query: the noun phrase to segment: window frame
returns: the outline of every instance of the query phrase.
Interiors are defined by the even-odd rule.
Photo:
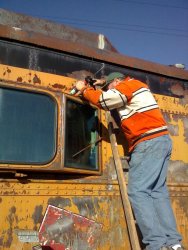
[[[97,175],[101,175],[101,142],[99,142],[97,147],[98,153],[98,169],[92,169],[70,168],[64,166],[65,130],[65,125],[66,121],[65,117],[66,113],[64,109],[66,106],[66,99],[68,98],[73,100],[84,105],[89,105],[85,102],[80,99],[81,98],[71,96],[65,93],[51,89],[46,88],[38,85],[36,86],[26,83],[22,83],[4,80],[0,81],[0,87],[5,88],[17,90],[44,95],[46,95],[53,99],[56,104],[56,113],[57,117],[56,124],[56,146],[54,156],[49,162],[42,164],[25,164],[19,163],[21,164],[15,163],[0,163],[0,172],[21,172],[41,172],[62,173],[88,174]],[[98,108],[92,105],[98,112],[98,118],[100,122],[100,112]]]
[[[101,142],[100,140],[97,144],[97,154],[98,168],[96,169],[89,169],[77,168],[69,167],[65,166],[65,151],[64,148],[62,154],[63,168],[66,173],[67,172],[85,173],[86,174],[100,175],[102,170],[101,167],[101,158],[102,160],[101,151]],[[101,115],[100,109],[97,107],[83,100],[78,97],[76,97],[66,94],[64,94],[63,97],[63,104],[62,104],[65,108],[61,110],[66,110],[66,105],[67,99],[71,100],[80,104],[87,105],[89,105],[97,111],[97,115],[98,121],[100,121]],[[64,112],[63,115],[63,127],[62,131],[65,131],[66,121],[66,112]],[[65,147],[66,140],[65,136],[65,132],[63,135],[63,146]],[[99,140],[99,133],[97,135],[97,139],[95,140]],[[100,129],[99,125],[98,123],[98,128],[100,132]]]
[[[55,148],[53,157],[47,162],[40,164],[42,163],[28,163],[8,162],[6,163],[0,162],[0,170],[2,169],[8,171],[8,172],[14,170],[21,170],[26,171],[24,170],[38,171],[52,168],[50,166],[54,165],[58,160],[59,157],[60,159],[60,153],[58,153],[59,138],[58,134],[60,123],[59,124],[60,118],[59,120],[60,114],[60,108],[59,110],[60,104],[60,99],[58,95],[54,92],[53,91],[49,91],[41,87],[36,87],[32,85],[23,83],[21,84],[16,82],[8,81],[3,81],[0,83],[0,87],[3,88],[27,92],[35,94],[35,93],[41,95],[45,95],[51,98],[54,102],[56,106],[56,122],[55,143]]]

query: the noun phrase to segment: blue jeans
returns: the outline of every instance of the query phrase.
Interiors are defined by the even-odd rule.
[[[129,164],[128,193],[135,216],[137,222],[143,236],[143,243],[146,244],[148,250],[159,250],[163,246],[170,246],[178,243],[182,240],[181,235],[177,232],[175,218],[172,210],[166,183],[168,164],[171,155],[172,145],[171,139],[167,134],[153,139],[144,141],[138,144],[132,152]]]

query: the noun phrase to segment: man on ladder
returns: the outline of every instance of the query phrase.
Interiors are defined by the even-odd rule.
[[[143,242],[146,246],[146,250],[160,250],[164,249],[181,250],[183,249],[180,243],[182,239],[180,234],[177,232],[175,218],[171,206],[168,192],[166,184],[167,170],[172,148],[172,144],[169,135],[165,121],[153,96],[146,84],[140,81],[126,77],[122,73],[116,72],[109,74],[102,89],[96,89],[86,84],[82,81],[76,82],[76,89],[81,93],[84,98],[93,104],[107,111],[117,110],[121,121],[121,127],[129,145],[129,150],[130,158],[129,165],[128,188],[128,193],[137,223],[142,233],[143,238]],[[101,83],[98,80],[95,84]]]

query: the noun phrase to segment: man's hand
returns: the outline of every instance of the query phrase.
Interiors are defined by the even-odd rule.
[[[106,80],[104,79],[96,79],[96,80],[93,85],[97,86],[101,86],[105,84]]]
[[[81,81],[76,82],[76,85],[75,86],[78,91],[81,91],[85,86],[86,88],[86,83],[85,82],[80,80]]]

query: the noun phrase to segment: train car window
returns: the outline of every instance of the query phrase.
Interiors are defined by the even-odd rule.
[[[49,162],[54,157],[56,150],[57,111],[56,102],[52,98],[47,95],[8,88],[0,88],[0,163],[27,164],[43,164]]]
[[[64,166],[70,168],[74,168],[92,170],[98,170],[98,148],[97,144],[98,136],[97,129],[98,131],[97,113],[96,109],[88,105],[84,105],[75,101],[71,99],[66,99],[65,132],[65,143],[64,162]]]

